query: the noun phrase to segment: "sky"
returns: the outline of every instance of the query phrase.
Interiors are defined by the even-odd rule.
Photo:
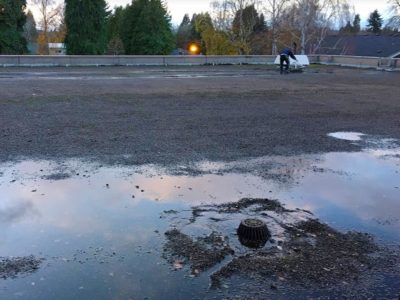
[[[206,0],[163,0],[167,5],[169,13],[172,17],[172,24],[179,24],[182,20],[185,13],[187,13],[191,16],[194,12],[195,13],[205,12],[210,10],[210,2],[212,1]],[[121,5],[125,6],[127,4],[131,3],[131,0],[106,0],[111,8],[115,6]]]
[[[210,9],[210,0],[165,0],[169,11],[172,16],[172,20],[174,24],[179,24],[181,21],[185,13],[189,13],[191,15],[196,12],[209,11]],[[386,0],[349,0],[349,4],[354,5],[355,12],[360,14],[363,23],[365,23],[368,18],[370,13],[376,9],[383,15],[388,15],[388,5]],[[116,5],[125,5],[131,2],[131,0],[108,0],[109,6],[113,7]]]
[[[172,23],[175,25],[179,25],[185,13],[191,15],[194,13],[198,13],[208,11],[210,10],[210,0],[163,0],[167,5],[169,12],[172,17]],[[376,9],[380,12],[383,17],[388,16],[388,5],[386,0],[349,0],[349,3],[354,6],[356,14],[357,13],[361,15],[362,25],[365,25],[370,13]],[[110,8],[112,8],[115,6],[124,6],[127,4],[131,3],[131,0],[107,0]]]

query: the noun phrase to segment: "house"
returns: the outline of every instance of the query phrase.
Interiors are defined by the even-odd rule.
[[[50,43],[48,44],[49,50],[49,55],[66,55],[66,49],[65,44],[61,43]]]
[[[389,35],[376,35],[372,34],[356,35],[330,35],[326,37],[319,48],[315,52],[315,54],[338,55],[362,56],[395,58],[400,58],[400,33]]]

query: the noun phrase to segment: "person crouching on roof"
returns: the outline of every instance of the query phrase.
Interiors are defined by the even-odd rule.
[[[286,61],[285,74],[287,74],[289,69],[290,63],[289,57],[297,61],[297,59],[290,48],[286,47],[280,53],[280,73],[283,74],[283,65]]]

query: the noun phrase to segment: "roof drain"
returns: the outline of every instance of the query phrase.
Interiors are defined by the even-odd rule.
[[[261,220],[253,218],[250,218],[242,220],[237,230],[237,235],[238,233],[240,243],[245,246],[251,248],[259,248],[263,247],[271,236],[266,224]]]

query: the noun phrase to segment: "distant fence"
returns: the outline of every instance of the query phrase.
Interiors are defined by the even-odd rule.
[[[184,65],[217,65],[232,64],[236,65],[245,64],[274,64],[276,56],[271,55],[213,56],[129,56],[122,55],[120,56],[46,56],[24,55],[0,55],[0,66],[5,67],[12,67],[25,66],[29,67],[52,66],[145,66]],[[372,68],[384,70],[400,70],[400,59],[383,58],[375,57],[341,56],[330,55],[309,55],[310,63],[362,68]]]

